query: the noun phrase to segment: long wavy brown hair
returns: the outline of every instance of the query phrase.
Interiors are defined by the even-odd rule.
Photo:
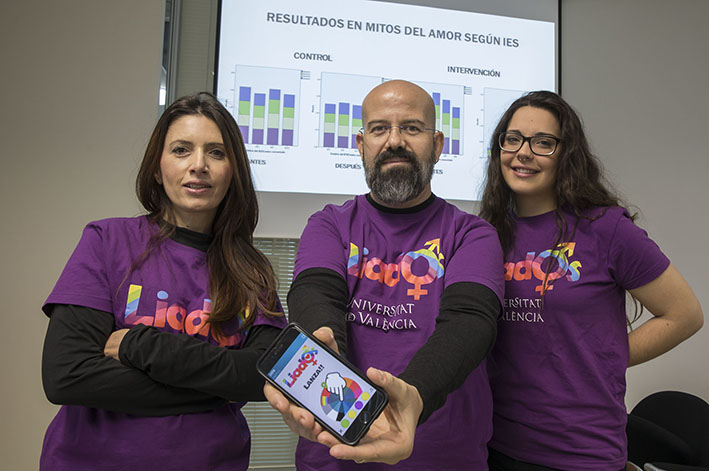
[[[511,118],[518,109],[527,106],[548,110],[557,120],[561,130],[561,141],[560,152],[552,157],[557,159],[556,179],[554,187],[557,206],[555,212],[559,233],[555,246],[571,232],[562,213],[562,208],[571,212],[578,218],[586,217],[587,210],[596,207],[624,206],[621,200],[603,174],[602,167],[597,157],[593,155],[586,137],[581,120],[573,108],[557,94],[549,91],[535,91],[521,97],[511,104],[500,120],[495,130],[490,143],[491,154],[489,158],[486,183],[481,202],[480,216],[492,224],[496,229],[505,255],[513,247],[516,230],[515,221],[516,207],[513,193],[503,178],[500,159],[501,151],[498,142],[499,135],[506,132]]]
[[[504,254],[509,254],[515,242],[516,228],[516,211],[514,194],[503,178],[500,159],[501,151],[498,142],[499,136],[506,131],[515,112],[519,109],[526,106],[547,110],[555,117],[559,124],[562,144],[558,153],[553,156],[557,160],[556,179],[554,187],[556,201],[555,216],[558,232],[552,247],[557,247],[562,241],[572,239],[580,218],[595,219],[601,215],[590,216],[588,210],[599,207],[627,206],[604,176],[601,163],[591,151],[580,117],[572,107],[557,94],[549,91],[534,91],[515,100],[503,115],[495,129],[490,144],[491,153],[489,159],[486,182],[481,203],[480,216],[492,224],[497,231]],[[629,324],[639,318],[643,307],[634,301],[636,313],[629,320]],[[569,223],[563,214],[564,210],[572,213],[576,217],[569,228]],[[551,267],[550,263],[547,268],[544,283],[546,285]],[[632,214],[631,219],[635,220],[637,214]]]
[[[258,310],[268,315],[281,316],[277,303],[275,275],[267,259],[253,244],[253,235],[258,219],[258,205],[244,142],[236,122],[232,116],[211,93],[202,92],[180,98],[168,107],[158,121],[148,143],[136,180],[136,192],[139,200],[148,213],[147,217],[160,226],[160,230],[151,236],[145,251],[133,264],[133,269],[138,266],[157,248],[177,230],[171,202],[161,185],[156,180],[168,130],[173,122],[185,115],[201,115],[213,121],[220,130],[228,159],[232,169],[232,180],[223,200],[218,207],[212,227],[212,240],[207,251],[212,309],[209,319],[217,336],[224,334],[224,325],[241,314],[247,314],[239,329],[245,330],[252,324]]]

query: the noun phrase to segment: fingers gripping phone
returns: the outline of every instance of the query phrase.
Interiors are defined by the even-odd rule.
[[[388,402],[388,397],[385,391],[371,382],[363,373],[295,323],[290,323],[257,362],[257,369],[270,383],[296,404],[309,411],[322,426],[344,443],[354,445],[365,435],[371,424],[382,411]]]

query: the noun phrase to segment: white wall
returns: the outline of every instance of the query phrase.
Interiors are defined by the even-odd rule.
[[[142,151],[155,120],[164,6],[161,0],[68,0],[60,2],[26,0],[3,4],[0,13],[0,59],[2,64],[3,108],[0,131],[3,153],[2,215],[5,221],[0,232],[3,265],[0,293],[6,301],[0,340],[0,362],[3,424],[0,429],[0,455],[5,469],[36,469],[44,431],[57,409],[45,400],[40,383],[40,354],[47,321],[39,310],[77,241],[84,223],[96,218],[133,215],[140,211],[133,194],[133,183]],[[704,0],[562,0],[562,83],[564,96],[582,113],[595,148],[625,196],[644,211],[641,222],[683,273],[709,311],[706,268],[709,256],[702,249],[709,223],[701,215],[709,195],[701,181],[709,174],[709,155],[701,142],[707,133],[709,102],[707,90],[709,33],[703,23],[709,16],[709,3]],[[629,371],[628,405],[658,389],[681,389],[694,392],[709,400],[706,361],[709,357],[709,328],[664,357]],[[259,235],[298,237],[308,215],[322,204],[308,195],[286,200],[264,193]],[[634,143],[627,134],[639,136]]]
[[[26,0],[2,2],[0,9],[0,59],[2,66],[2,113],[0,129],[2,148],[2,184],[0,188],[3,221],[0,236],[2,251],[1,295],[4,300],[0,341],[1,404],[0,449],[3,470],[36,470],[44,432],[58,409],[46,401],[40,381],[40,358],[47,319],[39,310],[79,238],[82,228],[89,220],[113,216],[132,216],[139,211],[133,188],[138,164],[156,117],[160,68],[164,4],[162,0],[72,0],[56,1]]]
[[[706,85],[709,72],[709,30],[705,27],[709,13],[709,3],[705,0],[682,0],[669,2],[658,0],[562,0],[562,95],[582,113],[592,145],[619,189],[629,201],[641,210],[640,224],[660,246],[688,281],[699,298],[705,312],[709,313],[709,254],[705,249],[709,224],[704,212],[709,199],[706,180],[709,176],[709,154],[706,139],[709,132],[709,92]],[[688,341],[662,357],[629,370],[626,403],[630,408],[649,393],[665,389],[683,390],[697,394],[709,401],[709,327],[706,327]]]

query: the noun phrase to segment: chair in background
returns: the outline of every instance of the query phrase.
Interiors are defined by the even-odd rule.
[[[644,467],[645,471],[709,471],[709,404],[700,398],[687,393],[675,391],[665,391],[652,394],[639,402],[629,414],[626,431],[628,439],[628,461]]]

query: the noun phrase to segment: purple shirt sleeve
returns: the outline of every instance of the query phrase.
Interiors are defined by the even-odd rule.
[[[446,287],[459,282],[471,282],[480,284],[489,288],[495,293],[501,304],[504,297],[504,269],[502,253],[496,231],[486,222],[480,219],[465,222],[465,226],[456,232],[456,237],[459,241],[457,249],[448,261],[445,282]]]
[[[299,242],[298,253],[294,270],[294,279],[303,271],[310,268],[326,268],[334,271],[345,278],[346,274],[346,260],[343,256],[346,248],[336,224],[335,219],[328,214],[334,210],[330,205],[324,209],[314,214],[310,217]]]
[[[51,313],[51,304],[64,304],[77,305],[108,312],[113,312],[113,307],[106,268],[105,269],[102,227],[92,223],[87,225],[77,246],[67,263],[54,288],[43,306],[43,310],[47,316]]]
[[[609,250],[609,272],[619,285],[628,290],[643,286],[657,278],[668,268],[670,261],[653,240],[649,238],[645,230],[635,225],[625,212],[619,217]]]

